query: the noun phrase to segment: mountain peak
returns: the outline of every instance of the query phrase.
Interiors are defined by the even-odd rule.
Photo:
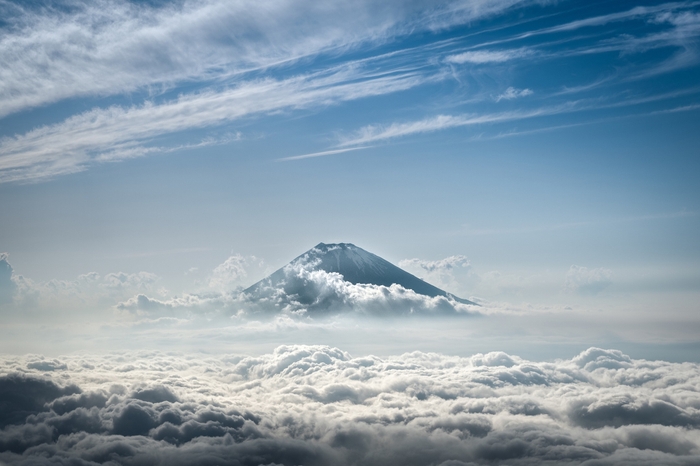
[[[443,297],[450,301],[462,304],[475,305],[470,301],[459,298],[426,282],[380,257],[351,243],[325,243],[321,242],[272,274],[243,291],[254,299],[258,296],[269,300],[271,296],[285,295],[292,296],[297,303],[311,307],[321,307],[323,290],[310,274],[321,272],[340,275],[344,281],[354,285],[371,285],[388,288],[395,284],[429,298]]]

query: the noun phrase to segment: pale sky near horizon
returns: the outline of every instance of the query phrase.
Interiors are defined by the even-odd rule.
[[[700,323],[700,8],[697,2],[620,1],[608,2],[496,0],[428,2],[182,1],[23,2],[6,0],[0,2],[0,249],[0,308],[6,321],[48,323],[92,318],[94,323],[128,320],[117,307],[140,293],[167,303],[248,286],[319,242],[352,242],[454,293],[521,316],[554,313],[557,327],[574,321],[573,312],[587,322],[612,320],[621,340],[626,322],[648,323],[628,339],[669,344],[695,342]]]

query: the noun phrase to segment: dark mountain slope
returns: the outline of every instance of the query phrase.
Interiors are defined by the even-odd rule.
[[[283,289],[285,293],[296,295],[302,304],[310,304],[316,301],[313,291],[305,288],[303,283],[298,280],[290,279],[289,273],[290,269],[303,268],[307,270],[320,270],[330,273],[335,272],[343,276],[344,280],[353,284],[368,284],[386,286],[397,284],[418,294],[433,297],[442,296],[463,304],[476,304],[470,301],[459,298],[426,282],[396,266],[376,255],[349,243],[327,244],[321,243],[293,260],[289,264],[243,291],[248,295],[256,296],[266,289],[274,288]]]

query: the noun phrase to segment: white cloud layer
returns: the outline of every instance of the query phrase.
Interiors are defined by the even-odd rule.
[[[635,360],[618,351],[590,348],[572,359],[544,363],[525,360],[499,351],[465,358],[418,352],[382,358],[372,356],[354,357],[339,349],[326,346],[280,346],[273,353],[256,356],[223,356],[143,352],[98,356],[78,355],[49,359],[35,355],[0,359],[0,393],[5,401],[0,407],[0,461],[6,464],[187,464],[256,465],[260,464],[351,465],[473,465],[482,464],[691,465],[700,462],[700,399],[695,388],[700,382],[700,365]]]
[[[320,318],[341,314],[383,316],[414,315],[428,316],[433,315],[469,315],[477,313],[478,307],[462,304],[444,296],[431,297],[419,294],[396,284],[387,286],[346,282],[341,274],[313,269],[314,263],[284,267],[284,278],[278,285],[264,282],[255,290],[242,292],[236,289],[226,291],[189,294],[165,300],[152,298],[144,294],[139,294],[116,305],[118,310],[152,318],[172,315],[185,316],[208,315],[224,317],[234,315],[242,317],[265,318],[282,315],[300,317]]]
[[[307,255],[290,263],[246,289],[240,287],[247,277],[252,270],[255,274],[269,274],[263,261],[252,256],[246,257],[236,254],[215,268],[209,280],[209,289],[204,292],[186,294],[168,299],[153,298],[144,293],[140,293],[116,305],[116,309],[148,318],[155,318],[173,315],[188,316],[231,317],[268,318],[280,315],[315,319],[341,314],[382,316],[413,315],[429,316],[440,315],[470,315],[476,313],[478,307],[464,303],[450,295],[429,297],[395,283],[391,286],[348,282],[340,273],[324,271],[320,266],[321,258]],[[422,265],[423,269],[439,274],[456,267],[469,270],[469,262],[465,256],[454,256],[438,261],[431,262],[414,259],[410,262]]]
[[[7,260],[7,253],[0,255],[0,303],[4,304],[3,317],[7,318],[11,315],[20,316],[28,311],[32,314],[43,313],[55,314],[56,310],[68,310],[72,313],[91,312],[110,308],[115,303],[137,293],[149,292],[163,295],[168,291],[158,285],[161,277],[149,272],[124,273],[119,272],[102,275],[96,272],[79,275],[75,280],[64,280],[54,279],[44,282],[37,282],[20,274],[16,274]]]
[[[167,317],[195,318],[205,316],[209,318],[228,318],[232,316],[264,318],[280,315],[317,318],[343,313],[380,316],[413,315],[469,315],[478,311],[475,306],[465,305],[443,296],[431,297],[420,294],[396,284],[389,286],[349,283],[339,274],[315,269],[314,261],[285,266],[283,281],[274,284],[265,282],[254,291],[242,292],[242,285],[249,284],[251,276],[259,276],[270,272],[263,260],[252,256],[232,255],[212,270],[204,289],[200,291],[173,295],[160,284],[161,278],[149,272],[99,274],[95,272],[81,275],[74,280],[51,280],[47,282],[36,282],[21,275],[14,274],[5,254],[0,256],[0,296],[8,305],[7,310],[42,312],[57,309],[92,312],[96,309],[104,310],[113,309],[122,317],[141,317],[152,319]],[[468,268],[468,260],[463,256],[455,256],[435,262],[418,261],[438,274],[453,267]]]

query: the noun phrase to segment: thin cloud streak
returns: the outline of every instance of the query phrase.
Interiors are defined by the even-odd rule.
[[[681,106],[673,108],[656,111],[649,113],[649,115],[665,114],[672,113],[691,111],[695,110],[700,109],[700,104],[689,105]]]
[[[462,115],[442,115],[406,123],[396,123],[386,126],[378,126],[370,125],[360,129],[354,135],[340,141],[339,147],[345,147],[371,143],[408,136],[416,134],[427,133],[454,128],[489,123],[496,123],[550,115],[571,111],[573,104],[563,104],[565,105],[546,108],[541,108],[529,111],[517,111],[478,115],[474,114]]]
[[[320,157],[330,155],[365,149],[373,147],[374,146],[359,146],[361,147],[356,147],[341,149],[330,150],[312,153],[288,157],[277,159],[279,161],[287,161],[300,160],[310,158]]]
[[[570,22],[562,25],[543,29],[537,31],[533,31],[530,35],[548,34],[566,31],[571,31],[586,27],[592,27],[606,25],[615,22],[624,21],[641,17],[655,15],[662,12],[669,12],[681,9],[691,8],[697,5],[699,2],[673,2],[651,7],[635,7],[627,11],[598,16]]]
[[[512,37],[488,42],[480,44],[481,47],[485,46],[496,45],[520,40],[536,36],[550,34],[560,32],[568,32],[587,27],[603,26],[615,22],[633,19],[646,16],[650,16],[673,11],[680,9],[688,9],[697,6],[700,2],[676,2],[659,5],[654,7],[636,7],[624,12],[615,13],[574,21],[560,25],[527,32]]]
[[[700,109],[700,104],[689,105],[676,107],[667,109],[649,112],[634,113],[622,116],[618,116],[605,118],[595,119],[575,123],[560,125],[546,126],[528,130],[503,132],[490,136],[479,135],[472,138],[472,140],[484,140],[505,138],[522,136],[583,126],[588,125],[593,125],[625,119],[632,118],[643,118],[651,116],[691,111]],[[640,102],[631,102],[630,105],[645,103],[646,101]]]
[[[483,50],[469,51],[448,56],[445,60],[447,63],[460,64],[470,63],[471,64],[501,63],[512,60],[530,57],[534,54],[533,50],[526,48],[520,48],[522,49],[508,50],[498,50],[494,51],[490,50]]]
[[[400,123],[393,123],[389,125],[369,125],[362,128],[353,134],[340,140],[338,147],[350,147],[356,145],[372,143],[419,134],[428,133],[460,127],[472,126],[480,124],[499,123],[576,112],[598,110],[639,105],[676,98],[685,95],[697,93],[699,89],[694,87],[678,91],[608,103],[600,103],[600,99],[590,99],[570,101],[554,106],[542,107],[531,110],[522,110],[485,114],[440,115],[410,122]],[[675,111],[694,110],[694,106],[685,106]]]
[[[431,81],[443,79],[441,75],[411,72],[381,75],[369,78],[351,65],[333,72],[298,76],[284,80],[263,79],[249,82],[218,92],[211,90],[183,96],[175,100],[158,105],[148,102],[142,106],[96,109],[70,118],[61,123],[42,127],[22,135],[0,140],[0,182],[19,181],[34,181],[83,170],[91,163],[143,155],[156,149],[141,146],[154,137],[181,131],[215,126],[252,116],[275,113],[286,110],[327,106],[361,98],[406,90]]]
[[[624,55],[671,47],[679,49],[673,56],[659,63],[635,72],[623,79],[628,81],[645,79],[695,65],[700,61],[700,57],[693,43],[700,35],[700,15],[680,13],[675,15],[667,12],[649,21],[671,24],[671,29],[656,33],[639,36],[624,35],[610,39],[604,39],[593,45],[587,45],[567,50],[549,51],[547,49],[573,39],[558,40],[514,49],[483,49],[485,47],[522,39],[535,35],[540,35],[539,31],[528,33],[507,39],[480,44],[465,52],[450,55],[445,59],[446,63],[479,65],[503,63],[525,58],[531,61],[536,60],[544,61],[579,56],[617,52]],[[593,88],[610,80],[610,78],[604,78],[590,85],[562,90],[558,95],[576,92]]]

